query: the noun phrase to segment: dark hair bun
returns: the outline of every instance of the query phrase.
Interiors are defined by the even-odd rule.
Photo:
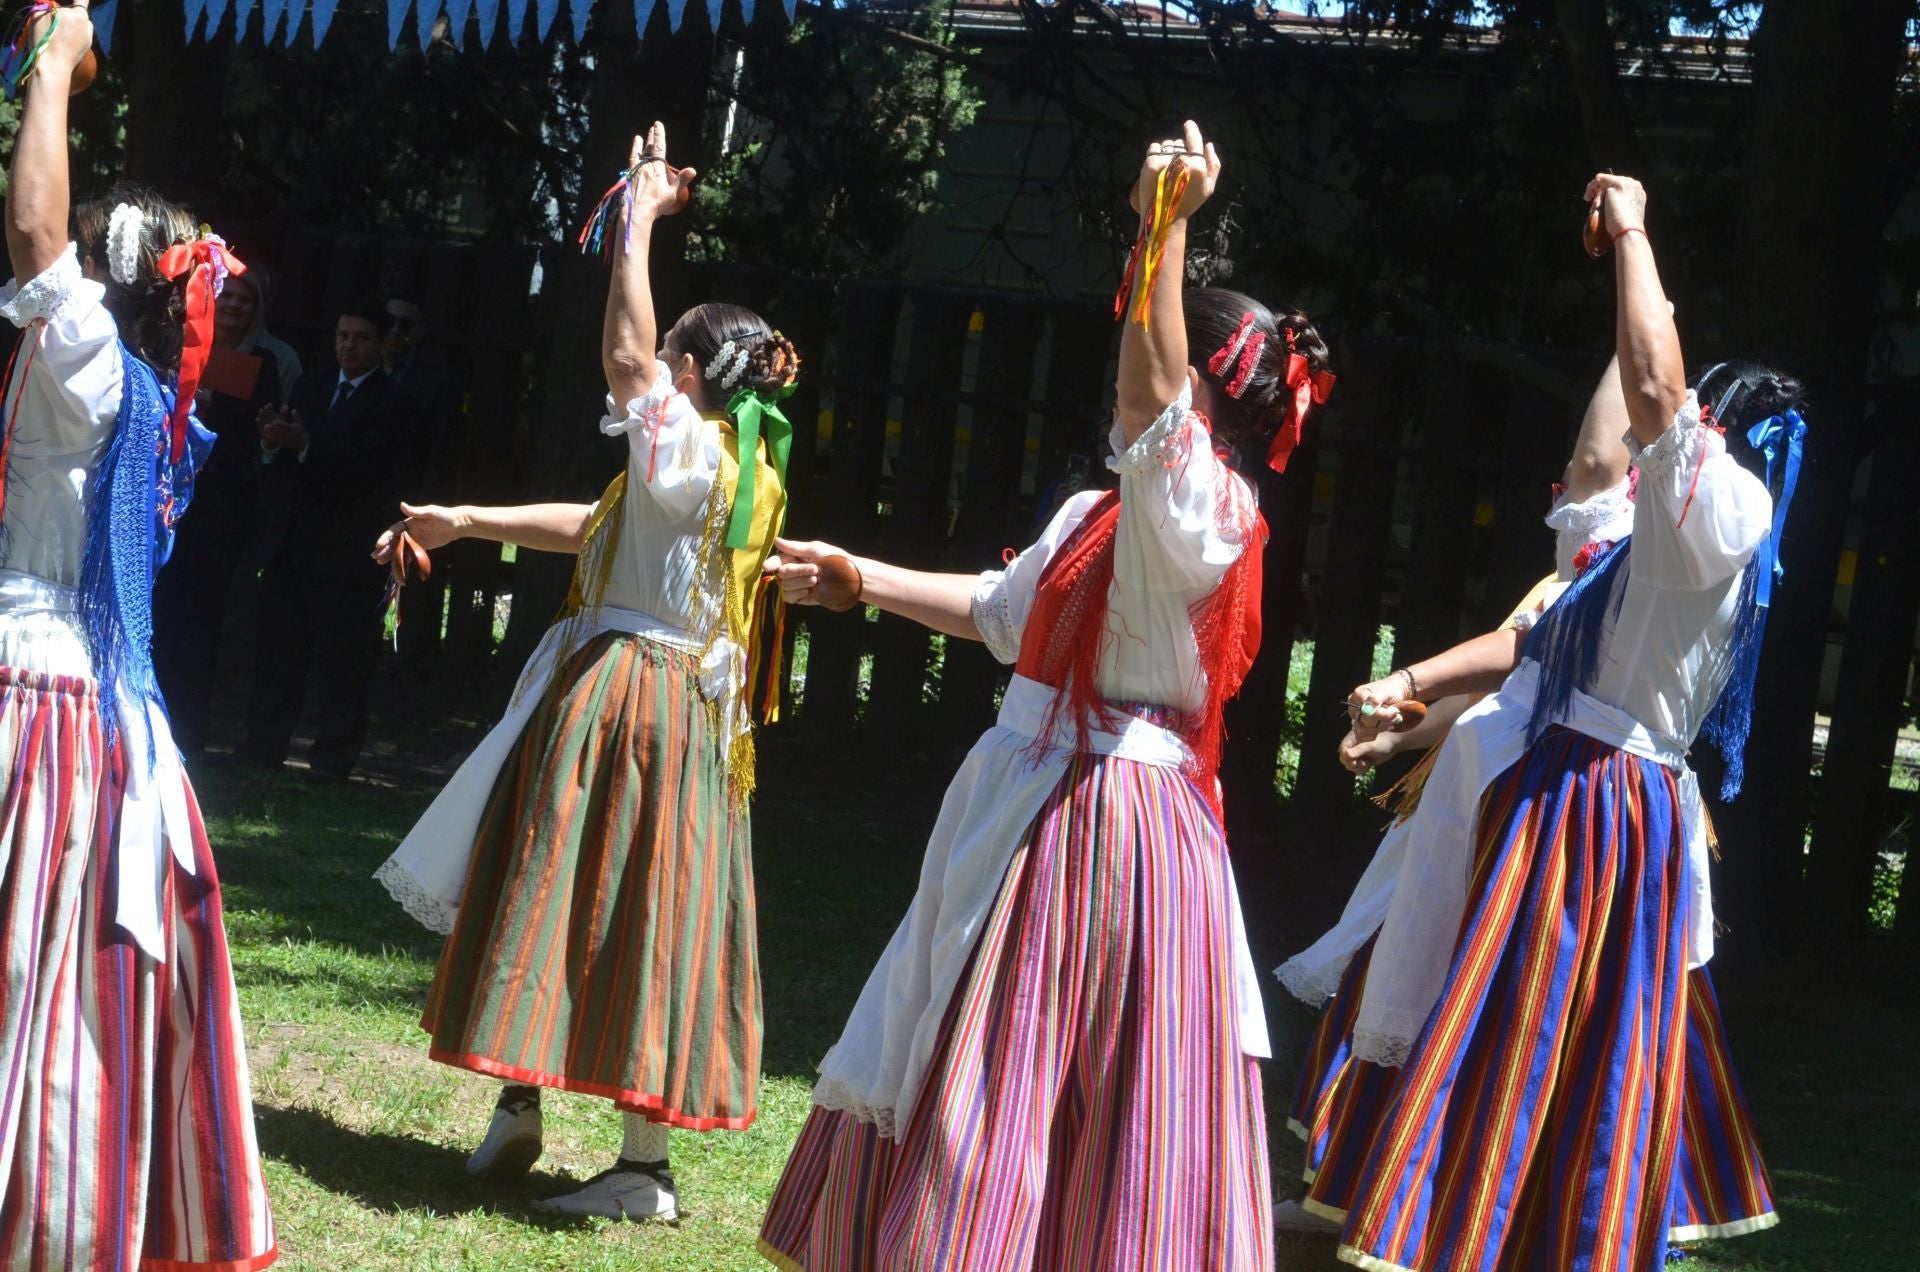
[[[801,360],[792,341],[777,329],[750,346],[749,358],[743,379],[744,385],[759,392],[770,394],[782,391],[791,386],[798,377]]]
[[[1290,308],[1272,309],[1242,293],[1218,287],[1189,290],[1183,298],[1191,364],[1220,391],[1215,397],[1214,433],[1245,450],[1265,443],[1284,422],[1293,397],[1285,382],[1291,355],[1298,354],[1306,360],[1310,374],[1330,370],[1330,356],[1326,342],[1306,315]],[[1256,337],[1260,342],[1255,360],[1248,366],[1246,349]]]
[[[1716,365],[1698,377],[1692,386],[1702,406],[1716,415],[1716,422],[1731,433],[1736,429],[1743,430],[1767,418],[1801,406],[1806,399],[1806,386],[1795,377],[1753,362],[1728,362]]]

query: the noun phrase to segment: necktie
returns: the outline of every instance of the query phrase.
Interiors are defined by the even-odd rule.
[[[350,397],[355,389],[352,381],[342,380],[339,384],[334,397],[328,409],[328,413],[331,414],[339,409]]]

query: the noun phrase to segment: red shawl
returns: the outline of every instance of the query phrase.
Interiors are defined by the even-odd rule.
[[[1042,570],[1032,611],[1025,628],[1015,672],[1057,690],[1037,747],[1057,745],[1063,720],[1071,720],[1077,751],[1086,751],[1094,722],[1113,732],[1123,726],[1125,717],[1102,699],[1095,686],[1100,655],[1108,637],[1106,622],[1120,508],[1118,491],[1102,497]],[[1218,513],[1240,519],[1244,548],[1216,588],[1190,610],[1201,670],[1207,682],[1206,700],[1197,717],[1185,718],[1178,730],[1191,752],[1186,772],[1219,818],[1222,812],[1217,772],[1224,733],[1223,704],[1237,693],[1257,653],[1261,637],[1262,552],[1268,529],[1256,510],[1223,494]]]

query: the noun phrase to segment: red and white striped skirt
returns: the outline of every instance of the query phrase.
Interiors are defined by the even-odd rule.
[[[0,1014],[0,1266],[39,1269],[210,1269],[245,1272],[269,1265],[277,1252],[256,1142],[246,1062],[214,864],[197,807],[188,799],[196,873],[189,875],[168,858],[162,917],[168,958],[156,964],[115,923],[115,825],[125,785],[124,755],[103,746],[96,686],[88,679],[0,668],[0,947],[6,964]]]
[[[815,1107],[795,1147],[762,1229],[760,1251],[778,1267],[806,1272],[1132,1272],[1264,1272],[1272,1258],[1270,1183],[1257,1062],[1241,1048],[1225,843],[1203,799],[1179,771],[1108,756],[1076,756],[1016,852],[947,1015],[931,1067],[896,1141],[847,1112]]]

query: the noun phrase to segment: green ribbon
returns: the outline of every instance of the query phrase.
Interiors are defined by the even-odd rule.
[[[754,389],[742,389],[727,403],[727,413],[735,421],[738,439],[739,470],[726,540],[727,548],[741,550],[750,546],[758,462],[758,449],[764,426],[768,453],[782,488],[784,488],[794,428],[777,403],[792,393],[792,385],[770,395]]]

